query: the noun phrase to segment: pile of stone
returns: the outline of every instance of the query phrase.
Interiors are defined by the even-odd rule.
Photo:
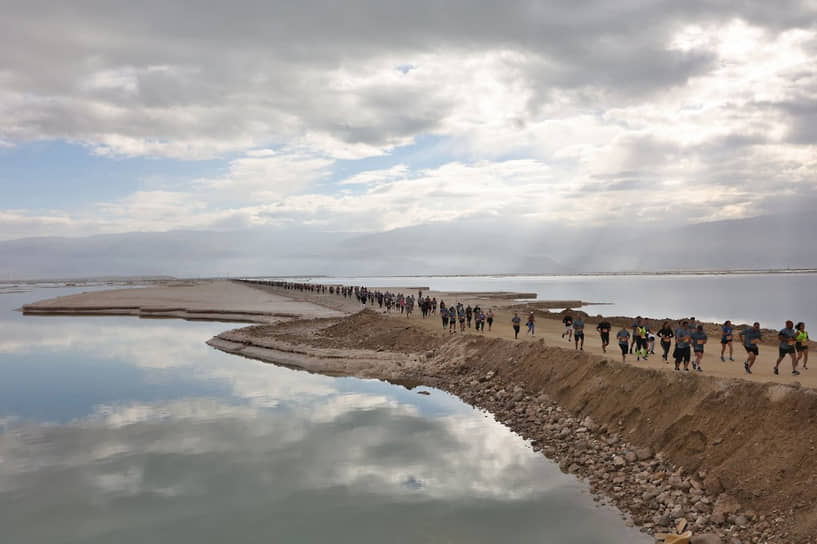
[[[481,374],[461,368],[452,370],[452,375],[441,385],[475,407],[489,411],[500,422],[530,441],[533,448],[558,463],[562,471],[587,480],[596,501],[615,505],[623,514],[627,524],[639,526],[642,532],[653,534],[671,532],[682,517],[687,519],[695,537],[692,542],[726,542],[730,543],[783,542],[781,519],[768,518],[742,509],[739,503],[725,491],[717,477],[705,473],[687,474],[682,467],[673,466],[661,453],[655,454],[650,447],[639,447],[629,444],[621,437],[622,423],[610,427],[596,424],[591,417],[577,418],[560,407],[545,393],[530,394],[521,385],[505,384],[494,371]]]

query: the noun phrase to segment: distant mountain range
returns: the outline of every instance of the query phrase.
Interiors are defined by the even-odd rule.
[[[640,271],[817,268],[817,254],[810,239],[816,221],[809,213],[786,216],[766,216],[749,219],[712,222],[673,228],[649,228],[642,225],[580,228],[540,223],[509,223],[497,221],[468,221],[430,224],[370,234],[348,233],[323,233],[309,228],[261,229],[242,231],[179,231],[101,235],[81,238],[39,237],[0,242],[0,279],[120,276],[228,276],[305,274],[326,275],[481,274],[535,274]]]

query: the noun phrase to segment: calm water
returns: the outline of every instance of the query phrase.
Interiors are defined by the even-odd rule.
[[[817,274],[795,274],[696,275],[570,276],[554,276],[420,277],[414,276],[392,277],[368,277],[318,278],[316,282],[333,282],[356,285],[387,286],[426,286],[434,290],[467,292],[476,291],[507,291],[536,293],[539,300],[576,300],[610,304],[602,306],[589,306],[584,309],[592,314],[636,316],[642,315],[658,318],[669,317],[674,319],[692,316],[707,321],[720,322],[730,319],[738,324],[759,321],[763,327],[782,328],[786,320],[803,321],[812,328],[817,328]]]
[[[624,525],[613,510],[596,508],[582,485],[529,448],[523,440],[499,424],[448,395],[432,389],[430,397],[372,380],[340,379],[307,374],[220,353],[205,346],[204,341],[230,325],[121,317],[25,317],[9,310],[35,300],[73,292],[66,289],[0,294],[0,529],[3,543],[285,542],[624,543],[652,541]]]

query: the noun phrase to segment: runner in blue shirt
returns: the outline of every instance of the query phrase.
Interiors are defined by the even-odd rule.
[[[774,374],[777,375],[779,373],[778,368],[780,363],[786,355],[790,355],[792,362],[792,375],[799,375],[797,368],[797,359],[795,347],[797,332],[794,328],[794,323],[789,320],[786,324],[785,328],[780,330],[778,334],[778,338],[780,342],[779,349],[779,356],[774,367]]]
[[[720,358],[722,362],[725,362],[724,353],[728,345],[729,353],[729,360],[734,362],[733,353],[733,333],[734,329],[730,320],[727,320],[722,327],[721,346],[721,354]]]
[[[689,321],[684,320],[679,328],[675,330],[676,344],[674,355],[675,363],[675,370],[680,370],[680,363],[683,362],[685,371],[689,370],[689,364],[691,355],[690,350],[690,339]]]
[[[751,328],[747,328],[740,332],[740,336],[747,354],[747,358],[744,364],[744,366],[746,373],[751,374],[751,369],[759,353],[758,344],[762,338],[759,322],[755,322]]]
[[[704,351],[704,346],[707,340],[707,336],[703,329],[703,325],[698,325],[696,329],[690,333],[690,337],[693,343],[693,350],[695,355],[695,359],[692,363],[693,369],[702,372],[701,363]]]
[[[620,331],[616,335],[618,340],[619,346],[622,352],[622,362],[626,364],[626,356],[629,350],[629,344],[630,332],[625,328],[627,327],[622,327]]]

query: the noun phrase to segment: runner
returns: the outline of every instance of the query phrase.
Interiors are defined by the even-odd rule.
[[[449,320],[449,333],[452,334],[456,333],[457,311],[454,305],[453,305],[448,308]]]
[[[689,371],[690,353],[690,339],[689,321],[683,320],[680,327],[675,331],[676,343],[674,355],[675,365],[675,370],[680,370],[680,363],[683,362],[685,371]]]
[[[528,331],[528,332],[531,336],[535,336],[535,319],[534,312],[531,311],[528,317],[527,323],[526,323]]]
[[[584,338],[584,331],[585,323],[582,316],[577,316],[573,323],[574,335],[575,344],[576,350],[583,350]]]
[[[441,316],[443,329],[449,328],[448,327],[449,315],[447,311],[444,307],[441,307]]]
[[[629,344],[630,332],[623,325],[616,335],[622,354],[622,362],[626,364],[626,356],[628,352],[629,348]]]
[[[477,329],[479,332],[484,333],[485,324],[486,316],[484,312],[480,311],[478,315],[477,316]]]
[[[660,344],[663,350],[662,358],[668,365],[668,356],[669,350],[671,346],[671,339],[675,336],[670,326],[670,321],[664,321],[661,328],[657,333],[660,340]]]
[[[639,335],[638,333],[638,329],[641,324],[642,316],[637,316],[636,320],[632,324],[632,334],[631,343],[629,349],[629,353],[632,354],[634,348],[638,342]]]
[[[798,322],[795,328],[797,332],[796,341],[797,341],[796,345],[798,364],[802,359],[802,366],[804,370],[807,370],[808,353],[808,334],[805,328],[805,324],[802,322]]]
[[[515,311],[513,319],[512,317],[512,323],[514,331],[514,338],[518,340],[518,336],[520,328],[521,318],[519,317],[517,311],[516,313]]]
[[[634,332],[637,358],[637,362],[642,359],[647,360],[647,327],[640,315],[637,319]]]
[[[734,362],[733,353],[733,333],[734,329],[730,320],[727,320],[722,327],[721,348],[721,354],[720,358],[722,362],[725,362],[724,353],[728,345],[729,353],[729,360]]]
[[[602,344],[602,349],[606,354],[606,349],[609,344],[610,340],[610,331],[612,327],[610,322],[606,321],[602,321],[597,325],[596,330],[600,333]]]
[[[466,311],[462,305],[463,304],[458,304],[458,315],[460,327],[460,332],[464,333],[465,331]],[[470,325],[470,319],[469,321],[469,327]]]
[[[747,354],[747,358],[744,364],[745,371],[749,374],[752,374],[751,369],[759,353],[758,344],[762,338],[759,322],[755,322],[752,327],[742,330],[739,334],[742,339],[743,344]]]
[[[774,367],[774,374],[779,375],[778,369],[780,362],[784,359],[786,355],[790,356],[792,363],[792,375],[797,375],[801,374],[797,370],[797,358],[795,345],[797,333],[793,327],[793,322],[789,320],[786,324],[785,328],[780,330],[778,334],[778,339],[780,340],[779,351],[779,356]]]
[[[652,332],[648,326],[647,328],[648,348],[648,352],[651,356],[655,354],[655,346],[656,336]]]
[[[568,342],[572,342],[573,328],[573,318],[569,313],[564,316],[563,320],[562,320],[566,330],[562,333],[561,337],[564,338],[567,336]]]
[[[693,347],[695,358],[692,364],[694,370],[702,373],[701,363],[704,352],[704,346],[707,340],[707,336],[702,325],[699,324],[695,330],[690,333],[690,336],[694,344]]]
[[[473,311],[473,310],[469,303],[465,310],[465,314],[468,328],[471,328],[471,326]]]
[[[486,315],[486,319],[488,326],[489,333],[491,331],[492,325],[494,318],[494,314],[491,308],[490,307]]]

